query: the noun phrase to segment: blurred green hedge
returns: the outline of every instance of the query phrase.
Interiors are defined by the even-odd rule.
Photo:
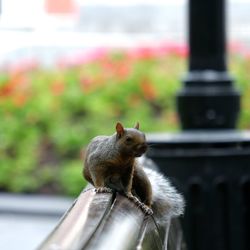
[[[40,67],[35,61],[24,61],[1,70],[0,79],[0,190],[16,192],[22,192],[57,193],[71,195],[77,195],[86,184],[81,174],[84,148],[92,137],[102,134],[113,134],[116,121],[121,121],[128,127],[140,121],[142,131],[178,131],[178,121],[175,108],[175,94],[181,86],[180,79],[186,68],[185,64],[187,52],[186,47],[176,46],[162,46],[155,48],[143,48],[119,51],[109,51],[101,49],[73,57],[61,59],[55,67],[49,68]],[[230,68],[236,77],[238,86],[243,92],[242,113],[240,118],[239,127],[246,129],[250,127],[250,76],[248,72],[250,68],[250,58],[234,54],[230,57]]]

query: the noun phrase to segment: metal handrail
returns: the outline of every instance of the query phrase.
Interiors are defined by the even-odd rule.
[[[92,188],[81,193],[78,198],[71,207],[65,214],[56,227],[36,250],[78,250],[82,249],[87,250],[116,250],[141,249],[150,250],[148,249],[160,250],[164,249],[177,250],[181,248],[168,247],[168,237],[171,220],[167,221],[163,227],[159,228],[155,223],[153,216],[148,216],[144,214],[142,210],[131,201],[125,197],[118,194],[104,193],[96,193]]]

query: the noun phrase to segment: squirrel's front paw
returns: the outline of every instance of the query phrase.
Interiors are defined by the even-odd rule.
[[[138,206],[140,207],[144,205],[144,203],[143,203],[135,196],[130,193],[125,195],[127,196],[126,197],[132,201]]]
[[[153,213],[152,209],[150,208],[142,202],[136,197],[132,195],[133,196],[126,196],[135,203],[138,207],[142,209],[143,212],[147,215],[152,215]]]
[[[139,199],[131,194],[129,195],[126,194],[127,198],[134,202],[135,204],[139,206],[141,203]]]
[[[135,198],[132,194],[131,192],[126,192],[125,195],[128,199],[132,199]]]
[[[148,215],[152,215],[153,213],[152,209],[148,207],[148,206],[143,203],[142,202],[140,207],[145,214]]]
[[[112,193],[113,192],[112,189],[105,187],[97,187],[99,188],[95,188],[95,192],[98,193]]]

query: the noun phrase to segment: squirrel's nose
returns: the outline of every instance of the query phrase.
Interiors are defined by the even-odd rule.
[[[147,145],[148,144],[144,143],[140,145],[138,145],[137,150],[144,153],[144,151],[145,153],[147,149]]]

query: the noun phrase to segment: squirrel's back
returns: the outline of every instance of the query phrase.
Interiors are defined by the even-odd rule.
[[[102,135],[104,136],[97,136],[92,139],[88,146],[86,150],[85,165],[86,167],[86,163],[88,165],[91,161],[91,164],[95,164],[93,163],[96,162],[99,164],[103,161],[108,160],[106,159],[112,158],[113,154],[115,153],[114,150],[113,145],[114,147],[114,140],[112,136],[106,136]]]

